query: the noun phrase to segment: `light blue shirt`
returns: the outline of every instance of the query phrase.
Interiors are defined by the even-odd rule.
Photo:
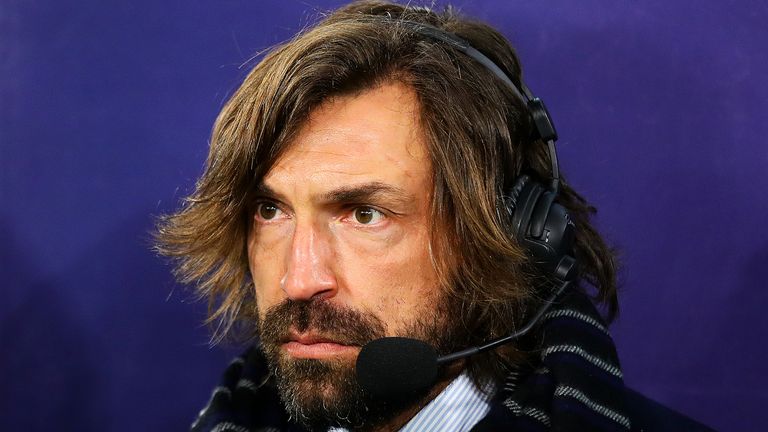
[[[466,372],[464,372],[456,378],[436,397],[413,417],[399,432],[435,431],[446,432],[467,432],[490,412],[490,400],[493,394],[494,387],[491,382],[481,390],[476,387]],[[346,432],[346,429],[333,428],[328,432]]]

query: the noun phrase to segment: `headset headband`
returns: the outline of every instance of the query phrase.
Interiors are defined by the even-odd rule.
[[[469,42],[458,36],[431,25],[402,19],[398,23],[421,35],[446,43],[478,62],[507,85],[517,99],[527,107],[535,128],[536,137],[547,143],[548,151],[551,164],[551,175],[550,190],[556,194],[559,192],[560,178],[555,143],[558,137],[549,113],[541,99],[535,97],[521,79],[519,88],[501,68],[488,57],[472,46]]]

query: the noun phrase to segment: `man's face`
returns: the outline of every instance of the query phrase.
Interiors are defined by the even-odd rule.
[[[374,338],[389,336],[409,336],[427,340],[441,347],[447,337],[445,304],[430,255],[430,222],[431,167],[423,134],[418,123],[419,108],[414,92],[404,84],[390,83],[353,95],[333,98],[314,110],[288,149],[264,177],[248,238],[248,254],[258,308],[260,334],[263,348],[277,379],[284,402],[295,417],[311,417],[321,411],[340,417],[354,418],[354,411],[369,410],[359,405],[361,397],[354,378],[354,364],[361,346]]]

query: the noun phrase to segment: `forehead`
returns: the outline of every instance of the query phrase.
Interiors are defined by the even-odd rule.
[[[316,108],[283,154],[265,177],[264,183],[271,188],[290,188],[281,192],[320,191],[340,186],[357,183],[376,182],[391,184],[406,189],[424,189],[431,175],[431,166],[427,152],[424,134],[419,124],[419,105],[414,91],[404,84],[391,82],[355,94],[332,98]]]

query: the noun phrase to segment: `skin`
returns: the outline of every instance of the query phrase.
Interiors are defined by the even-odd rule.
[[[414,91],[404,84],[392,82],[351,95],[332,98],[314,110],[288,149],[264,178],[248,239],[248,254],[260,319],[264,318],[267,309],[286,300],[323,300],[343,307],[372,313],[384,322],[387,337],[401,335],[408,324],[430,312],[439,291],[438,279],[430,257],[429,210],[432,171],[423,133],[418,123],[419,106]],[[280,347],[289,357],[354,362],[361,347],[340,344],[331,337],[309,329],[303,332],[292,331],[290,339]],[[406,422],[418,409],[418,405],[381,429],[395,429]],[[445,381],[432,390],[430,399],[446,385]]]

